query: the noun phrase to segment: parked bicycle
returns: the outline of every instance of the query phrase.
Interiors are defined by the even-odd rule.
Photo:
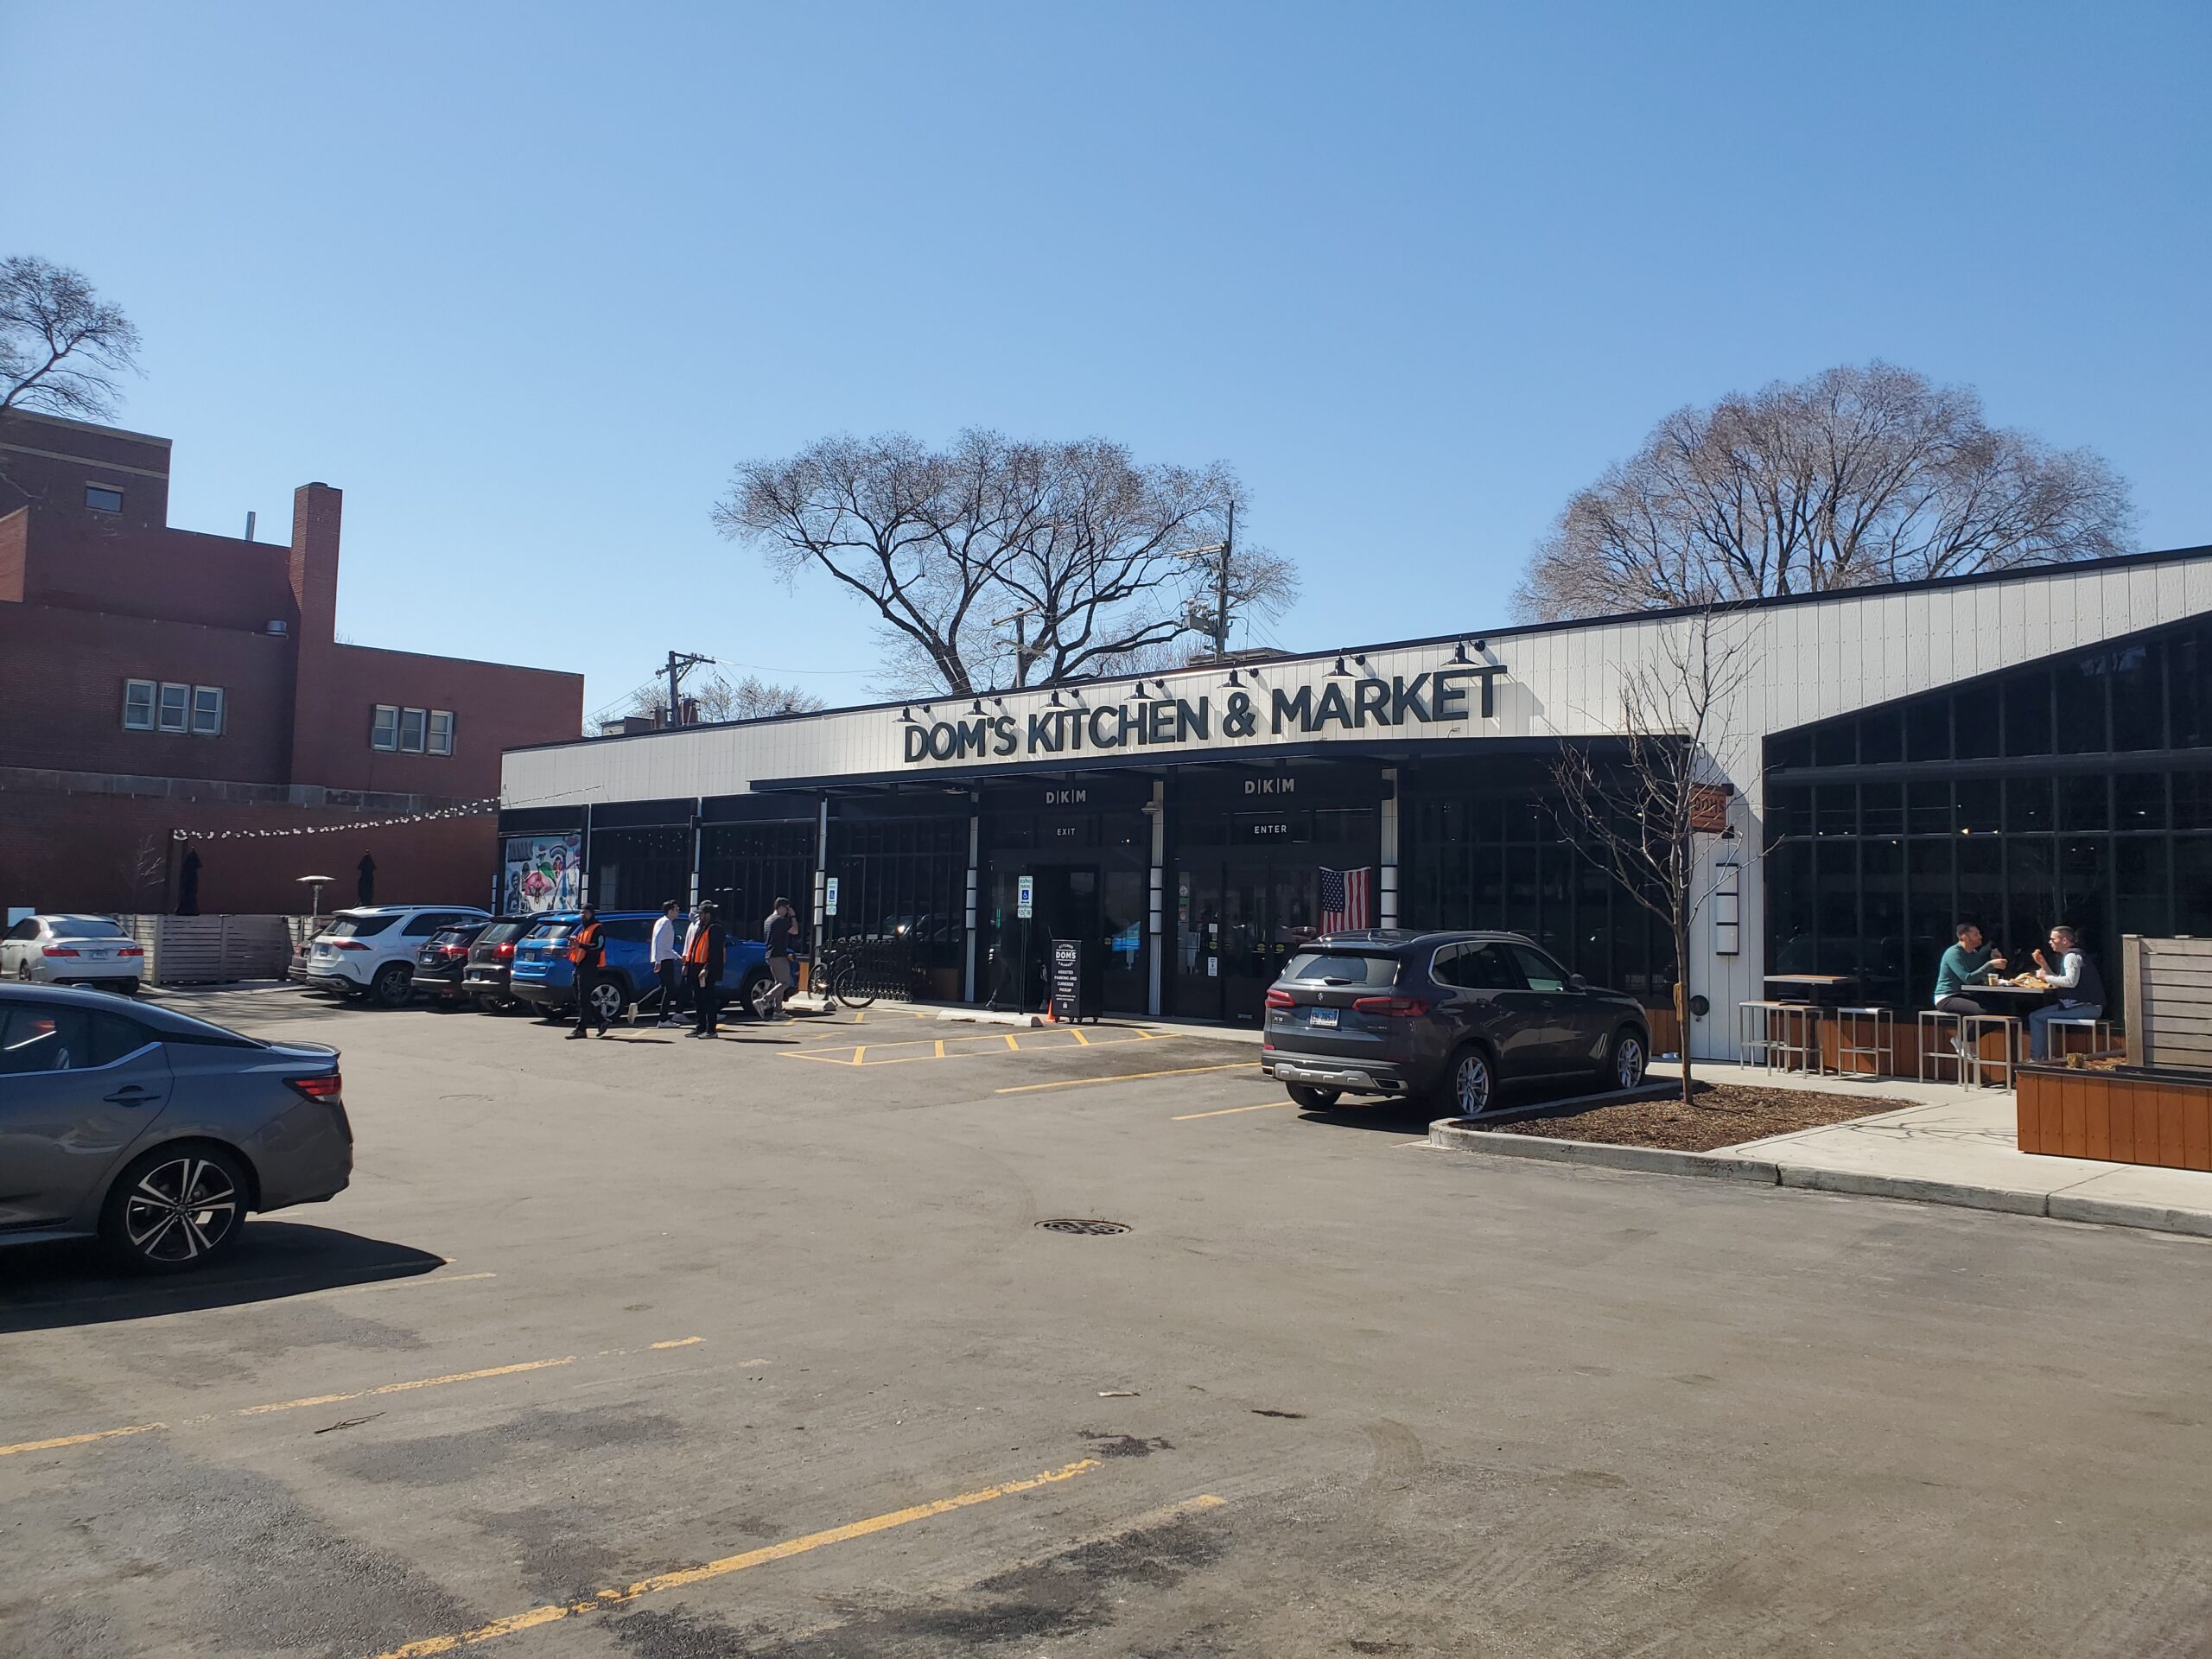
[[[855,953],[826,944],[817,955],[810,984],[815,991],[855,1011],[868,1007],[877,999],[874,991],[868,988]]]

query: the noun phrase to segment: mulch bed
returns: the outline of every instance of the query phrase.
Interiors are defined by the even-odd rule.
[[[1570,1115],[1552,1116],[1496,1125],[1493,1132],[1698,1153],[1908,1107],[1912,1102],[1876,1096],[1729,1084],[1696,1084],[1695,1103],[1686,1107],[1678,1093],[1665,1098],[1602,1106]]]

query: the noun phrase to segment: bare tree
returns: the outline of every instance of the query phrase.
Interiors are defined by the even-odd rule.
[[[1209,556],[1224,538],[1226,516],[1241,487],[1224,464],[1200,469],[1138,464],[1125,447],[1101,440],[1039,444],[971,430],[939,452],[904,435],[823,440],[792,459],[743,463],[713,518],[724,534],[760,546],[786,580],[817,566],[868,601],[880,618],[887,653],[884,690],[972,692],[1116,673],[1213,623],[1211,604],[1199,611],[1200,586],[1211,592]],[[1230,568],[1232,603],[1239,614],[1276,614],[1296,594],[1289,563],[1261,549],[1238,549]]]
[[[0,410],[23,409],[92,421],[112,419],[119,405],[115,376],[136,370],[141,336],[119,307],[100,299],[83,274],[32,255],[0,259]]]
[[[684,701],[696,703],[701,721],[723,721],[817,711],[827,707],[826,700],[798,686],[773,683],[750,674],[734,683],[718,673],[685,683]],[[658,722],[666,722],[668,695],[665,681],[656,679],[635,690],[620,713],[649,716]]]
[[[143,913],[162,909],[168,880],[168,836],[149,830],[137,841],[127,857],[118,861],[118,869],[130,896],[135,911]]]
[[[1725,617],[1709,609],[1662,636],[1653,660],[1624,671],[1618,725],[1625,752],[1619,759],[1593,753],[1586,745],[1566,747],[1551,768],[1559,798],[1551,809],[1565,838],[1666,927],[1675,962],[1675,996],[1683,1101],[1692,1103],[1690,944],[1694,923],[1718,886],[1726,865],[1708,854],[1726,823],[1731,764],[1739,759],[1738,697],[1751,666],[1747,640],[1729,635]]]
[[[1804,593],[2110,555],[2126,550],[2133,514],[2126,485],[2104,460],[2087,449],[2056,450],[2024,432],[1989,427],[1972,389],[1935,386],[1920,374],[1876,361],[1724,398],[1708,409],[1681,409],[1661,422],[1638,451],[1574,497],[1535,556],[1515,603],[1523,615],[1541,620]]]

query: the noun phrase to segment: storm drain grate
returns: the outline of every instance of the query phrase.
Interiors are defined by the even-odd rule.
[[[1079,1236],[1108,1236],[1123,1234],[1132,1230],[1128,1224],[1109,1220],[1090,1218],[1055,1218],[1038,1221],[1035,1224],[1038,1229],[1064,1234]]]

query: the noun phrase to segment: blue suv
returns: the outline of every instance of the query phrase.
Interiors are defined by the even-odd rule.
[[[569,934],[579,918],[576,912],[544,912],[516,945],[509,982],[511,996],[543,1014],[552,1015],[574,1008],[574,967],[567,955]],[[607,912],[599,915],[605,934],[605,972],[594,991],[608,1019],[617,1018],[627,1004],[644,1004],[658,1014],[658,982],[648,961],[651,931],[659,912]],[[734,1007],[758,1018],[772,982],[763,942],[730,939],[720,985]]]

